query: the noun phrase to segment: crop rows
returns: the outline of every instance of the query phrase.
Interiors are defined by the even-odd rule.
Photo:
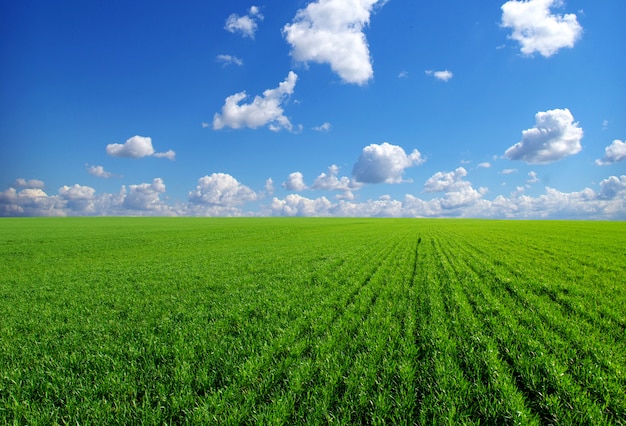
[[[626,226],[622,223],[561,222],[505,222],[465,220],[289,219],[81,219],[9,219],[0,221],[0,423],[33,424],[73,423],[120,424],[138,423],[255,424],[626,424]]]

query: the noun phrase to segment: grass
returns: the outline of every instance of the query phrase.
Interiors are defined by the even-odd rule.
[[[626,424],[626,224],[618,222],[510,221],[378,219],[18,218],[0,220],[0,424],[426,424]]]

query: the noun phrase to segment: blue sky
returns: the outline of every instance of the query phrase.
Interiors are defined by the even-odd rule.
[[[464,1],[419,2],[404,0],[327,0],[283,2],[201,2],[0,0],[0,54],[3,66],[0,95],[0,216],[62,215],[274,215],[626,219],[626,31],[623,24],[626,8],[624,1],[545,0],[468,2]]]

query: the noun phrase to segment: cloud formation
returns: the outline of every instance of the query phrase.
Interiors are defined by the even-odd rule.
[[[44,182],[40,180],[36,179],[30,179],[28,180],[23,178],[19,178],[15,180],[14,186],[18,187],[29,188],[43,189],[44,187]]]
[[[605,154],[603,158],[595,161],[596,164],[602,166],[612,164],[626,159],[626,142],[621,141],[616,139],[610,145],[605,148]]]
[[[328,173],[322,173],[316,178],[311,186],[311,189],[331,191],[338,191],[342,193],[336,196],[341,199],[353,199],[355,195],[351,192],[361,187],[362,185],[344,176],[340,178],[337,177],[339,169],[339,167],[335,165],[331,165],[328,169]]]
[[[582,28],[578,22],[575,14],[556,15],[551,12],[551,8],[562,4],[562,0],[540,0],[514,1],[505,2],[501,7],[502,15],[501,25],[506,28],[511,28],[512,32],[509,38],[519,42],[521,46],[521,52],[526,55],[532,55],[535,51],[546,57],[550,57],[565,47],[573,47],[575,43],[582,35]]]
[[[107,154],[114,157],[136,158],[140,158],[148,156],[154,156],[158,158],[167,158],[171,160],[175,160],[175,151],[170,150],[165,153],[155,153],[152,143],[152,139],[149,137],[145,137],[136,135],[130,138],[123,144],[116,143],[107,145],[106,150]]]
[[[436,71],[430,70],[426,70],[425,73],[427,75],[432,76],[439,80],[446,82],[452,78],[453,77],[453,73],[451,71],[447,70]]]
[[[155,178],[152,183],[145,183],[133,185],[129,185],[129,191],[125,195],[123,203],[123,207],[127,209],[143,211],[144,210],[155,210],[160,211],[165,209],[166,207],[160,199],[160,194],[164,193],[166,189],[164,182],[161,178]]]
[[[213,121],[213,129],[219,130],[225,127],[229,127],[235,129],[246,127],[255,129],[261,126],[267,125],[270,130],[277,131],[283,128],[291,131],[293,127],[290,121],[283,113],[284,111],[282,105],[291,94],[293,94],[298,75],[292,71],[290,71],[285,81],[281,82],[277,88],[265,90],[262,96],[256,96],[251,103],[245,104],[239,104],[248,97],[245,91],[237,93],[226,98],[221,113],[215,113]]]
[[[385,142],[380,145],[376,144],[372,144],[364,148],[353,168],[352,175],[357,182],[366,183],[401,183],[405,169],[413,166],[422,164],[425,160],[421,156],[420,152],[416,149],[408,156],[402,147],[394,145]]]
[[[553,218],[626,220],[626,175],[610,176],[600,182],[598,192],[588,187],[568,194],[546,186],[544,194],[534,197],[524,194],[524,187],[518,187],[508,196],[499,195],[493,200],[485,199],[486,188],[475,189],[466,179],[467,171],[460,167],[453,172],[437,172],[424,184],[425,192],[436,195],[429,200],[407,193],[403,199],[396,200],[387,195],[375,199],[358,202],[346,199],[331,201],[325,197],[311,199],[297,194],[289,194],[283,200],[275,196],[268,205],[261,205],[261,212],[244,211],[238,207],[249,201],[257,200],[262,197],[229,175],[218,173],[200,179],[195,191],[190,191],[188,204],[170,206],[161,198],[165,192],[165,185],[161,178],[155,178],[152,182],[122,187],[119,193],[97,193],[93,188],[76,184],[59,188],[57,195],[49,195],[40,188],[26,188],[19,190],[12,187],[0,192],[0,216],[136,215],[225,216],[258,215],[376,217],[453,217],[526,218]],[[269,179],[266,184],[266,192],[272,183]]]
[[[372,10],[376,4],[384,4],[386,0],[318,0],[308,4],[306,8],[298,10],[293,22],[284,26],[283,33],[287,41],[292,46],[291,55],[297,61],[304,62],[327,63],[335,73],[339,75],[344,82],[363,85],[373,77],[373,71],[368,44],[363,30],[369,23]]]
[[[214,173],[209,176],[205,176],[199,179],[195,190],[189,192],[189,201],[191,204],[212,206],[229,207],[239,206],[244,204],[249,201],[253,201],[257,199],[257,195],[253,190],[237,181],[235,178],[228,174],[222,173]]]
[[[568,156],[576,154],[582,150],[581,141],[583,134],[583,130],[577,123],[568,109],[556,109],[544,112],[538,112],[535,116],[535,127],[522,131],[522,140],[506,150],[504,156],[511,160],[521,160],[531,164],[545,164],[560,160]]]
[[[299,191],[303,190],[307,188],[306,184],[304,182],[303,174],[300,172],[292,172],[288,177],[286,181],[282,183],[282,187],[289,191]]]
[[[104,170],[103,166],[97,166],[93,165],[95,166],[87,166],[87,169],[88,173],[94,176],[103,178],[107,179],[113,177],[113,174]]]
[[[453,209],[469,205],[479,200],[487,192],[486,188],[475,189],[469,181],[464,180],[464,177],[467,176],[467,171],[462,166],[451,172],[438,172],[428,179],[424,185],[424,192],[444,192],[444,198],[439,200],[439,204],[442,209]]]
[[[257,20],[263,20],[263,16],[257,6],[251,6],[248,10],[247,14],[243,16],[240,16],[236,14],[232,14],[227,18],[224,29],[232,33],[238,33],[245,37],[254,39],[255,34],[258,28]]]

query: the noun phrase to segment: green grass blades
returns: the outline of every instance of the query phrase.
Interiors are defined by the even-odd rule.
[[[563,424],[626,424],[626,223],[610,222],[435,220],[410,219],[176,218],[35,218],[0,220],[0,424]]]

